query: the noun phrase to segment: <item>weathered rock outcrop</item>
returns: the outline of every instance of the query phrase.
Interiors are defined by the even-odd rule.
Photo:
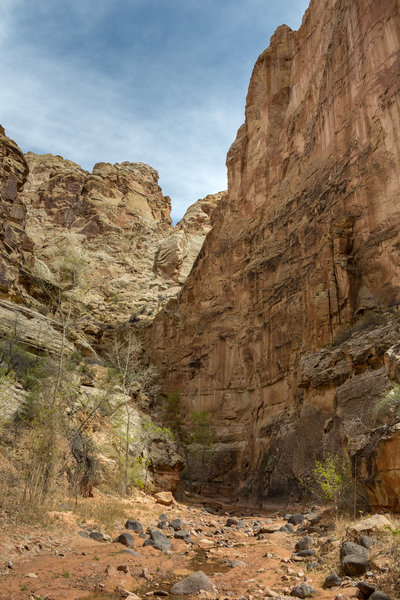
[[[249,86],[245,120],[227,156],[229,195],[222,203],[217,220],[180,295],[154,322],[149,343],[165,381],[165,390],[179,389],[187,406],[210,410],[215,418],[218,440],[209,453],[209,471],[198,475],[210,493],[255,500],[286,496],[297,489],[297,481],[325,448],[333,453],[347,445],[350,419],[363,418],[364,407],[375,400],[389,382],[383,367],[383,356],[398,336],[398,324],[382,332],[377,324],[376,339],[320,351],[367,311],[383,311],[400,303],[400,203],[399,124],[400,20],[397,1],[313,0],[297,33],[284,26],[277,29],[267,50],[257,60]],[[354,434],[361,435],[363,426],[371,426],[370,413]],[[388,322],[397,317],[389,311]]]
[[[129,320],[149,319],[167,299],[177,294],[190,269],[211,226],[210,217],[220,198],[221,193],[198,202],[190,210],[199,216],[195,228],[185,216],[175,230],[170,220],[170,199],[164,196],[158,184],[158,172],[144,163],[96,164],[90,174],[77,165],[58,156],[27,154],[26,158],[30,171],[21,196],[28,210],[26,229],[35,244],[35,263],[37,272],[50,277],[59,252],[74,253],[84,258],[86,286],[83,301],[89,312],[86,316],[86,329],[91,332],[107,323],[114,323]]]
[[[172,225],[170,214],[170,199],[164,196],[158,184],[158,172],[144,163],[97,164],[90,174],[74,163],[59,156],[23,154],[16,144],[7,137],[2,127],[0,133],[0,189],[1,193],[0,222],[0,297],[17,305],[4,308],[8,315],[19,321],[19,329],[28,324],[25,338],[42,340],[44,330],[40,325],[47,322],[42,313],[48,312],[48,286],[57,284],[63,262],[79,265],[84,283],[71,294],[74,302],[74,327],[76,335],[81,332],[97,343],[106,329],[125,322],[148,322],[163,304],[178,293],[189,272],[207,234],[224,192],[199,200],[191,207],[175,229]],[[26,311],[18,315],[18,306],[31,310],[32,316],[26,321]],[[86,347],[82,335],[78,347]],[[48,350],[54,352],[54,344],[50,343]]]
[[[28,173],[28,166],[22,152],[15,143],[6,136],[4,129],[0,125],[0,254],[0,295],[10,297],[15,300],[20,300],[21,290],[18,286],[19,278],[19,265],[25,262],[31,262],[32,242],[26,234],[25,227],[26,209],[18,194],[26,181]]]

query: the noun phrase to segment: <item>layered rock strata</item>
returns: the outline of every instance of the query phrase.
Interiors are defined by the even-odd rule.
[[[89,336],[91,343],[98,342],[107,328],[127,323],[149,322],[164,303],[177,294],[186,278],[210,228],[219,203],[226,193],[211,195],[191,206],[175,229],[170,218],[170,199],[164,195],[158,184],[158,173],[151,167],[142,163],[96,164],[91,174],[74,163],[59,156],[23,154],[16,144],[0,128],[0,294],[5,302],[2,310],[6,316],[3,329],[8,331],[10,318],[18,320],[20,332],[27,325],[26,310],[18,314],[18,304],[33,312],[24,336],[40,346],[44,330],[55,325],[42,314],[48,312],[46,293],[48,286],[57,285],[63,269],[77,266],[82,284],[69,293],[74,303],[74,332]],[[79,349],[89,347],[80,334]],[[53,342],[49,342],[49,350],[54,351]],[[58,342],[54,333],[53,340],[57,348]],[[35,323],[39,333],[35,335]]]
[[[19,193],[26,181],[28,174],[28,166],[23,154],[16,144],[6,136],[4,129],[0,125],[0,297],[10,297],[16,301],[21,301],[21,289],[18,285],[20,277],[20,270],[19,266],[23,263],[32,263],[31,252],[34,245],[25,232],[26,208],[20,197]]]
[[[215,419],[218,441],[209,452],[208,469],[196,474],[207,492],[254,502],[291,495],[298,490],[298,481],[325,452],[339,452],[348,442],[348,417],[342,405],[351,404],[351,412],[367,420],[351,433],[360,436],[373,417],[366,409],[390,382],[383,368],[383,354],[395,342],[391,333],[379,349],[379,336],[361,359],[339,344],[338,353],[320,350],[334,341],[337,335],[370,311],[384,311],[400,303],[400,199],[399,126],[400,20],[397,1],[313,0],[297,33],[282,25],[272,37],[270,47],[257,59],[248,90],[245,120],[227,156],[229,192],[177,302],[171,301],[154,322],[149,343],[164,378],[166,391],[179,389],[187,407],[210,410]],[[332,364],[329,376],[325,376],[326,363]],[[396,318],[389,309],[388,322]],[[324,425],[332,419],[336,426]]]
[[[196,226],[185,216],[176,229],[172,225],[170,214],[170,198],[163,195],[158,183],[158,173],[151,167],[142,163],[96,164],[90,174],[77,165],[58,156],[28,154],[26,158],[30,170],[21,196],[27,208],[26,230],[34,243],[35,266],[38,273],[52,275],[60,252],[79,256],[84,266],[86,286],[83,300],[88,311],[86,328],[89,333],[104,325],[129,320],[148,320],[165,301],[177,294],[190,269],[211,226],[211,216],[219,201],[221,193],[198,201],[189,211],[197,212],[199,216]]]

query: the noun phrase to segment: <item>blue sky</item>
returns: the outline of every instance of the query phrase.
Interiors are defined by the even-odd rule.
[[[59,154],[90,170],[96,162],[146,162],[158,170],[164,194],[171,195],[174,220],[181,217],[188,206],[201,197],[226,188],[226,153],[244,119],[245,98],[252,69],[258,55],[268,46],[270,37],[278,25],[285,23],[294,29],[298,28],[309,0],[147,0],[0,0],[0,48],[1,52],[0,123],[24,151]]]

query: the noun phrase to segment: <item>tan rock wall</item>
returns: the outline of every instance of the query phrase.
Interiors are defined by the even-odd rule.
[[[27,208],[26,229],[35,244],[35,271],[51,278],[59,251],[72,252],[84,259],[86,288],[79,298],[83,303],[81,326],[89,334],[100,335],[106,325],[114,325],[131,320],[148,322],[167,299],[176,295],[186,278],[210,228],[212,214],[223,194],[217,194],[195,204],[190,211],[199,218],[184,219],[175,230],[170,219],[170,199],[164,196],[158,184],[158,173],[151,167],[142,163],[96,164],[90,174],[72,162],[57,156],[28,153],[26,159],[30,170],[21,197]]]
[[[219,442],[210,455],[210,474],[204,474],[210,492],[233,496],[242,493],[252,498],[286,493],[294,486],[302,463],[305,469],[323,447],[325,421],[336,413],[336,381],[328,381],[324,393],[301,386],[301,356],[332,342],[338,331],[367,309],[390,307],[400,302],[399,114],[400,24],[397,2],[388,0],[349,2],[345,0],[313,0],[298,33],[281,26],[271,39],[270,47],[259,57],[253,71],[246,103],[246,120],[227,156],[229,197],[222,202],[218,218],[179,297],[155,321],[149,342],[164,378],[166,391],[179,389],[188,407],[207,408],[214,414]],[[374,371],[379,365],[366,363],[365,368]],[[342,434],[336,433],[336,449]]]

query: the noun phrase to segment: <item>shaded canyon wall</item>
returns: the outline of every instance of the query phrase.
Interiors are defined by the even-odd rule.
[[[229,195],[221,203],[218,218],[177,301],[171,301],[155,319],[148,341],[168,392],[178,388],[187,407],[211,410],[219,439],[208,453],[207,466],[197,470],[198,485],[206,493],[257,502],[297,494],[299,480],[319,456],[353,444],[359,449],[364,431],[356,419],[360,416],[370,424],[372,405],[389,383],[384,364],[384,353],[395,343],[400,331],[396,307],[400,300],[399,92],[400,54],[400,29],[399,4],[394,0],[313,0],[297,33],[282,25],[273,35],[269,48],[257,59],[249,86],[244,121],[227,156]],[[328,347],[350,324],[368,318],[369,311],[382,313],[381,321],[362,324],[343,343]]]

